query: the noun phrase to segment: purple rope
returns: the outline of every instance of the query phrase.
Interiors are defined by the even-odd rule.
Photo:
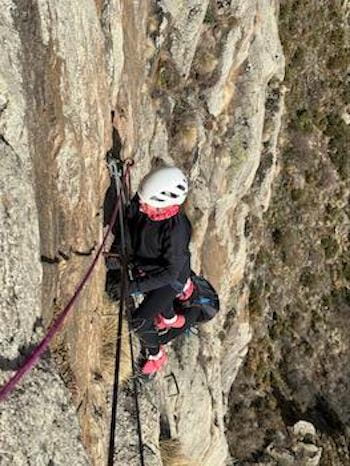
[[[114,209],[109,227],[97,252],[85,275],[77,287],[75,292],[63,310],[51,324],[45,336],[23,363],[23,364],[0,390],[0,402],[4,400],[13,390],[22,377],[36,364],[40,357],[47,348],[55,335],[61,328],[66,317],[72,308],[80,293],[90,277],[98,260],[98,259],[101,254],[107,239],[115,223],[121,199],[119,198]]]

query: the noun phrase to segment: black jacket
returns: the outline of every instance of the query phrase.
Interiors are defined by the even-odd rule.
[[[127,212],[127,221],[129,241],[131,246],[132,260],[135,267],[139,267],[146,273],[145,277],[138,277],[131,284],[131,291],[147,292],[170,284],[176,291],[181,291],[190,274],[190,258],[189,245],[191,234],[191,225],[186,215],[180,212],[171,218],[160,221],[153,221],[145,214],[139,211],[139,200],[137,194],[132,200]],[[114,230],[118,243],[118,226]]]

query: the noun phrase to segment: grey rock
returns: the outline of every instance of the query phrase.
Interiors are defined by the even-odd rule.
[[[111,141],[111,109],[116,111],[113,123],[121,139],[121,156],[135,158],[132,183],[135,190],[141,178],[157,161],[180,165],[191,178],[190,216],[194,227],[192,247],[194,270],[202,270],[220,291],[222,310],[216,320],[201,327],[197,336],[183,337],[169,345],[170,362],[164,375],[140,390],[140,404],[147,465],[162,465],[158,437],[163,435],[161,419],[167,420],[172,438],[179,439],[184,454],[204,466],[221,466],[230,462],[225,419],[231,387],[246,356],[253,333],[248,310],[250,296],[245,282],[250,246],[245,224],[251,215],[261,219],[269,204],[272,182],[277,175],[276,160],[283,101],[280,82],[283,78],[284,63],[277,27],[277,2],[234,1],[218,3],[213,25],[207,16],[209,0],[161,1],[154,12],[148,2],[41,1],[29,8],[25,2],[5,1],[0,31],[5,47],[0,59],[0,89],[1,179],[1,267],[2,289],[0,303],[0,323],[5,330],[0,349],[8,364],[14,364],[21,348],[32,346],[45,331],[37,325],[42,316],[45,327],[55,313],[67,302],[90,262],[102,232],[101,211],[107,180],[104,158]],[[30,373],[7,403],[0,418],[1,448],[6,452],[8,464],[34,463],[39,464],[89,464],[83,443],[93,464],[105,464],[111,387],[101,376],[103,363],[100,346],[103,309],[104,267],[100,265],[52,350],[58,365],[49,358]],[[115,458],[120,465],[139,464],[131,381],[120,392]],[[196,78],[201,50],[208,42],[213,49],[215,64]],[[149,15],[159,15],[159,28],[147,29]],[[267,144],[271,163],[263,164],[261,146]],[[169,65],[168,81],[157,74],[164,65]],[[175,374],[181,392],[174,394],[171,373]],[[267,100],[275,98],[273,111],[267,111]],[[8,370],[1,372],[2,381],[7,379]],[[77,417],[82,431],[80,441]],[[64,384],[72,391],[72,400]],[[149,50],[151,39],[156,46]]]
[[[162,0],[160,3],[166,13],[169,13],[171,17],[170,21],[172,29],[171,36],[171,44],[170,51],[180,73],[183,78],[187,77],[191,67],[197,44],[199,40],[203,22],[208,6],[209,0],[186,0],[179,2],[174,2],[170,0]]]

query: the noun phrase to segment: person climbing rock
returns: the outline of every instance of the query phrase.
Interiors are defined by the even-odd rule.
[[[144,299],[133,314],[133,328],[147,351],[147,359],[142,368],[142,374],[151,374],[161,369],[167,363],[167,356],[164,350],[160,345],[158,333],[153,321],[156,315],[163,329],[178,329],[184,326],[185,322],[184,316],[175,314],[173,304],[175,297],[182,292],[191,273],[189,245],[191,234],[191,225],[186,215],[180,209],[187,196],[188,190],[188,180],[181,170],[175,167],[163,167],[149,173],[142,181],[136,195],[131,201],[127,214],[127,220],[130,248],[132,252],[133,276],[129,289],[131,295],[144,294]],[[118,299],[118,281],[113,271],[107,279],[107,290],[114,299]],[[115,261],[110,260],[106,267],[114,269]],[[118,242],[118,235],[116,231],[116,242]],[[118,246],[112,249],[118,250]]]

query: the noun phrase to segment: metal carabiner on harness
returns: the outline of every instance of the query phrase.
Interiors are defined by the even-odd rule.
[[[123,164],[121,160],[118,160],[109,152],[107,156],[107,162],[111,177],[114,179],[115,183],[117,183],[117,180],[121,181],[123,174]]]

